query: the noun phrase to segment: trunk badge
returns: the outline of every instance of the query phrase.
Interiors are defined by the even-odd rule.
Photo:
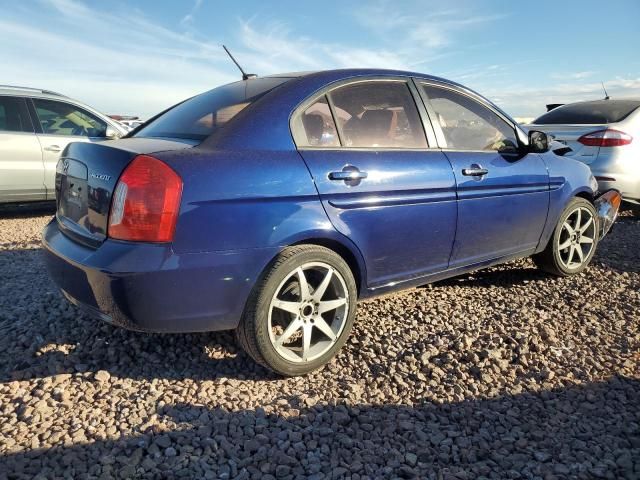
[[[99,180],[108,181],[111,179],[111,175],[93,173],[90,176],[91,178]]]

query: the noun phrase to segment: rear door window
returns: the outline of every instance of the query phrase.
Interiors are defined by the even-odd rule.
[[[225,85],[191,98],[175,106],[153,119],[134,134],[135,137],[164,137],[197,140],[202,141],[222,127],[239,113],[251,104],[273,89],[291,79],[289,78],[270,78],[266,77],[247,80]]]
[[[550,111],[536,119],[533,123],[542,125],[549,124],[603,124],[621,122],[635,110],[640,107],[640,101],[634,100],[601,100],[592,102],[585,102],[561,106]]]
[[[342,136],[343,147],[374,148],[427,148],[426,136],[413,96],[405,81],[371,81],[351,84],[333,90],[329,95],[333,103],[336,120]]]
[[[26,132],[33,133],[33,128],[24,98],[5,96],[0,96],[0,132]]]
[[[98,138],[106,138],[107,123],[89,112],[74,105],[64,102],[42,99],[32,99],[44,134],[70,136],[76,136]]]

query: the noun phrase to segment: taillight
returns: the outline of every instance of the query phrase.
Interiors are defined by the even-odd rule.
[[[606,147],[611,147],[627,145],[632,142],[633,137],[626,133],[612,129],[607,129],[590,133],[583,136],[578,139],[580,143],[587,146]]]
[[[115,239],[133,241],[160,242],[172,242],[179,210],[183,183],[180,177],[168,165],[153,157],[146,155],[139,155],[129,164],[121,176],[115,188],[109,217],[108,236]]]

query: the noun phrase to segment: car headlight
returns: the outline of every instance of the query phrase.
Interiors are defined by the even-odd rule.
[[[590,177],[590,186],[592,190],[594,193],[598,191],[598,183],[596,179],[592,174]]]

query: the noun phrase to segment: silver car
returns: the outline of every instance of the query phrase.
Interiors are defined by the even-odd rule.
[[[85,105],[55,92],[24,87],[8,86],[0,86],[0,203],[38,201],[55,199],[55,181],[56,167],[60,154],[69,142],[92,142],[118,138],[126,133],[126,129],[108,117]]]
[[[579,102],[558,107],[537,118],[528,128],[543,131],[553,136],[555,140],[570,147],[572,151],[565,155],[589,165],[598,182],[600,191],[615,188],[621,192],[624,200],[635,212],[640,213],[640,99],[605,99],[594,101]]]

